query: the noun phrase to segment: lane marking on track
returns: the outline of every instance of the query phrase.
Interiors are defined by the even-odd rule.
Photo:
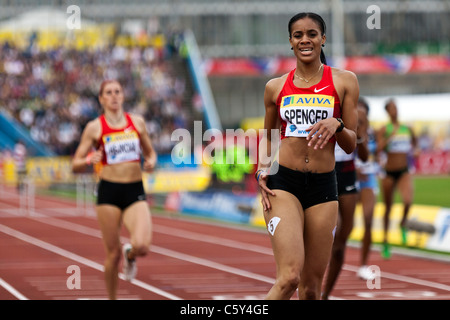
[[[272,284],[274,283],[276,279],[268,277],[244,270],[228,266],[205,259],[196,257],[168,249],[153,245],[150,246],[150,251],[177,259],[204,266],[214,269],[248,278],[253,279],[267,283]],[[49,217],[43,214],[34,213],[34,217],[30,219],[47,224],[95,237],[100,238],[102,237],[100,231],[96,229],[75,223],[55,218]],[[235,241],[223,241],[214,244],[221,244],[242,250],[243,246],[243,243]],[[268,255],[273,255],[267,250],[259,250],[266,247],[259,247],[257,252],[262,253],[261,251]],[[331,299],[340,300],[344,299],[334,296],[330,296]],[[129,241],[129,239],[125,237],[121,237],[121,241]],[[221,239],[214,237],[209,237],[209,242],[216,241],[211,238]],[[36,216],[44,217],[47,219],[40,219]],[[203,237],[199,237],[198,241],[202,241]]]
[[[161,226],[155,227],[155,232],[158,232],[174,236],[179,237],[216,244],[243,250],[269,255],[273,255],[272,250],[261,246],[245,244],[241,242],[221,238],[213,236],[205,236],[201,234],[171,227]],[[387,272],[381,272],[381,277],[408,283],[430,287],[437,289],[441,289],[446,291],[450,291],[450,286],[444,284],[396,274]],[[342,269],[348,271],[357,273],[360,267],[344,264]]]
[[[159,225],[155,225],[154,232],[160,233],[172,236],[214,244],[219,245],[245,250],[266,255],[270,255],[273,256],[273,252],[271,248],[266,247],[237,241],[213,236],[206,235],[181,229]]]
[[[153,252],[172,257],[177,259],[186,261],[195,264],[197,264],[229,273],[256,280],[272,284],[275,282],[275,279],[237,268],[228,266],[209,260],[192,256],[187,254],[182,253],[168,249],[157,246],[152,246],[152,250]]]
[[[21,300],[29,300],[29,299],[5,281],[1,278],[0,279],[0,286],[1,286],[18,299]]]
[[[432,288],[439,289],[446,291],[450,291],[450,286],[448,285],[443,284],[431,281],[425,280],[420,279],[407,276],[400,275],[387,272],[381,271],[381,277],[382,277],[403,282],[405,282]],[[358,272],[359,268],[355,266],[344,264],[342,268],[349,271]]]
[[[247,244],[233,240],[224,239],[213,236],[207,236],[197,233],[175,228],[167,227],[159,225],[154,228],[159,229],[162,233],[194,240],[206,242],[238,249],[250,251],[268,255],[273,255],[272,251],[265,247],[254,245],[247,246]],[[230,267],[204,259],[156,246],[152,245],[150,251],[197,264],[205,265],[212,268],[231,273],[238,274],[242,271],[246,274],[244,277],[251,277],[253,280],[256,277],[262,277],[260,281],[273,283],[276,279],[259,275],[236,268]],[[38,219],[37,221],[48,224],[96,237],[101,238],[101,234],[99,230],[74,223],[54,218]],[[382,272],[381,276],[390,279],[443,290],[450,291],[450,286],[439,283],[386,272]],[[359,267],[346,264],[344,264],[342,269],[356,273]],[[49,217],[43,214],[37,214],[43,217]],[[124,236],[122,239],[128,241]]]
[[[98,263],[56,246],[21,232],[6,226],[0,223],[0,232],[2,232],[18,239],[31,244],[69,259],[85,265],[99,271],[104,272],[104,267]],[[157,294],[172,300],[181,300],[183,299],[139,280],[135,279],[131,281],[131,283],[146,290]],[[125,280],[124,274],[120,273],[119,276],[120,279]]]
[[[272,284],[275,282],[275,279],[254,273],[240,269],[228,266],[205,259],[182,253],[151,244],[150,251],[177,259],[201,265],[229,273],[234,274]],[[74,223],[53,218],[47,218],[45,219],[35,219],[37,221],[58,227],[74,231],[99,238],[101,238],[101,233],[99,230]],[[129,239],[125,237],[121,237],[121,241],[129,241]],[[242,248],[242,245],[238,248]]]
[[[162,231],[172,233],[169,235],[183,237],[183,235],[190,239],[201,241],[205,238],[207,242],[237,249],[260,253],[268,255],[273,255],[272,250],[259,246],[248,246],[245,243],[232,240],[228,240],[213,236],[205,236],[201,234],[180,229],[163,226]],[[152,245],[150,250],[152,251],[178,259],[198,264],[206,263],[205,265],[216,269],[224,271],[228,268],[232,268],[205,259],[199,258],[156,246]],[[101,238],[100,231],[92,228],[66,221],[54,218],[37,219],[37,221],[45,223]],[[380,276],[390,279],[443,290],[450,291],[450,286],[439,283],[419,279],[386,272],[382,272]],[[358,272],[359,268],[355,266],[344,264],[342,268],[347,271]],[[266,282],[271,279],[270,283],[274,283],[275,279],[259,275],[257,275],[266,279],[261,281]],[[228,269],[235,274],[240,269],[234,268],[236,270]],[[159,229],[162,226],[155,226],[155,229]],[[42,218],[47,216],[41,213]],[[128,241],[127,237],[122,239]],[[158,250],[158,252],[152,249]]]

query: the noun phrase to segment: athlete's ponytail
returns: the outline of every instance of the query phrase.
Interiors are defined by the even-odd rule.
[[[288,25],[289,36],[291,39],[291,30],[292,24],[293,24],[298,20],[308,17],[315,21],[319,26],[321,30],[322,36],[325,35],[326,31],[326,25],[322,17],[319,15],[315,13],[309,12],[303,12],[297,14],[291,18]],[[326,65],[327,63],[325,55],[323,51],[323,49],[321,49],[320,58],[321,62]],[[322,47],[324,46],[323,44]]]
[[[327,65],[327,62],[323,49],[321,49],[320,58],[321,62],[325,65]]]

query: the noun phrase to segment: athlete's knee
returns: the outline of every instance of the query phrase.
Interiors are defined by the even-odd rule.
[[[372,228],[372,220],[370,219],[366,219],[364,222],[364,227],[366,231],[370,231]]]
[[[409,210],[411,206],[413,201],[412,197],[405,197],[405,199],[403,201],[405,209],[405,210]]]
[[[343,261],[345,256],[345,243],[341,244],[336,244],[333,246],[332,253],[333,259],[337,261]]]
[[[115,248],[112,248],[107,250],[106,258],[109,263],[113,264],[117,264],[120,262],[121,256],[121,248],[119,247]]]
[[[319,298],[319,291],[314,288],[306,287],[308,288],[305,288],[301,294],[300,294],[303,300],[318,300]]]
[[[144,256],[148,253],[150,244],[146,241],[139,241],[141,242],[136,242],[132,243],[133,253],[137,256]]]
[[[290,291],[294,292],[297,288],[300,282],[300,278],[299,271],[297,272],[294,267],[294,269],[285,272],[281,274],[277,281],[282,291],[290,292]]]

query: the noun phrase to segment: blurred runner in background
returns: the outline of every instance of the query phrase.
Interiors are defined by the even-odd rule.
[[[377,177],[379,170],[376,143],[376,133],[370,125],[368,120],[369,106],[365,99],[360,98],[358,104],[358,138],[357,142],[358,150],[358,156],[356,160],[357,176],[360,192],[359,200],[362,206],[364,225],[364,233],[362,241],[360,269],[358,271],[358,276],[365,280],[371,280],[375,277],[373,273],[367,266],[368,258],[372,241],[372,234],[371,232],[374,209],[376,202],[376,197],[379,191]]]
[[[410,207],[413,201],[413,180],[409,169],[411,156],[417,144],[415,135],[411,128],[400,123],[398,119],[398,110],[395,101],[391,99],[387,101],[385,107],[390,119],[390,123],[380,129],[377,135],[377,150],[386,152],[386,162],[384,166],[385,175],[382,181],[382,186],[383,198],[385,206],[384,225],[384,238],[382,252],[382,258],[389,259],[391,255],[388,240],[388,232],[389,228],[390,214],[396,188],[399,190],[403,203],[404,208],[400,226],[403,246],[407,244],[407,230],[405,226]]]
[[[144,159],[143,169],[149,172],[153,170],[156,164],[156,155],[146,128],[144,120],[141,116],[131,115],[123,111],[124,94],[122,86],[118,81],[110,80],[102,83],[99,94],[99,100],[104,110],[104,114],[88,123],[84,131],[79,145],[73,159],[73,172],[81,172],[89,165],[101,162],[103,166],[100,175],[96,210],[102,233],[107,256],[105,263],[105,279],[110,299],[116,299],[119,263],[122,256],[124,260],[123,272],[126,280],[133,280],[137,271],[135,258],[147,254],[151,241],[151,216],[142,181],[141,158],[141,151]],[[130,233],[131,241],[121,247],[120,238],[120,231],[122,222]],[[95,152],[90,154],[92,147],[96,148]]]

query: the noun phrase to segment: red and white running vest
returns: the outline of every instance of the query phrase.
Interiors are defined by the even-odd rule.
[[[140,156],[141,152],[140,145],[140,136],[128,113],[124,113],[127,121],[127,125],[124,128],[116,129],[109,127],[103,114],[99,117],[102,129],[102,133],[98,147],[103,146],[103,154],[102,164],[107,165],[116,164],[125,162],[140,161]]]
[[[281,139],[288,137],[305,137],[310,133],[305,130],[320,120],[333,117],[337,118],[341,118],[341,108],[339,98],[333,83],[332,76],[331,67],[324,65],[323,77],[319,83],[308,88],[299,88],[294,85],[293,80],[296,69],[293,69],[289,74],[277,100],[277,105],[279,112],[279,116],[281,119]],[[335,142],[334,135],[328,142]]]

